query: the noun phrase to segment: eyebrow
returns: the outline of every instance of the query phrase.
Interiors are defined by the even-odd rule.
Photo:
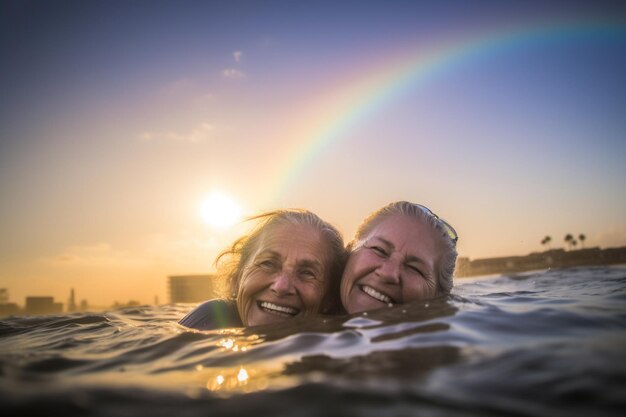
[[[272,258],[281,259],[281,255],[279,253],[272,250],[263,250],[255,255],[255,258],[260,257],[268,257]]]
[[[392,249],[395,249],[395,245],[386,239],[379,236],[375,236],[370,239],[376,239],[380,241]],[[370,240],[369,238],[368,241]]]
[[[416,262],[421,264],[429,268],[430,269],[432,269],[432,266],[419,257],[412,255],[407,255],[404,259],[404,263]],[[380,241],[387,246],[393,250],[395,250],[396,249],[394,244],[386,239],[382,237],[378,236],[375,236],[371,239],[376,239]]]
[[[305,259],[300,262],[299,261],[299,266],[309,267],[314,268],[316,268],[323,272],[324,269],[322,263],[317,260]]]
[[[308,267],[313,267],[318,268],[322,271],[324,270],[322,262],[316,259],[302,259],[297,262],[297,265],[301,267],[303,266]],[[271,249],[266,249],[268,250],[264,250],[257,255],[257,257],[265,256],[277,259],[282,260],[282,255],[278,252]]]

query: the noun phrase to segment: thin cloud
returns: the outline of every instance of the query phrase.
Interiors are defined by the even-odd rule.
[[[185,91],[186,91],[194,87],[194,83],[191,79],[187,78],[181,78],[171,82],[167,87],[167,90],[174,93]]]
[[[40,259],[40,261],[46,265],[56,267],[119,267],[141,267],[146,264],[146,260],[136,255],[124,250],[115,249],[110,245],[106,243],[101,243],[96,245],[76,246],[71,246],[67,247],[60,253],[56,255]]]
[[[233,55],[235,62],[239,63],[241,61],[243,53],[240,51],[235,51],[234,50]]]
[[[144,132],[141,136],[141,140],[148,142],[173,142],[195,144],[203,143],[208,141],[214,128],[215,127],[208,123],[203,123],[199,126],[188,133],[181,133],[172,131],[168,132]]]
[[[158,259],[162,262],[172,266],[172,270],[196,270],[203,271],[212,266],[212,261],[222,247],[221,244],[216,237],[197,236],[188,234],[180,234],[176,235],[166,234],[154,234],[147,238],[145,244],[145,255],[151,259]]]
[[[231,68],[230,69],[226,69],[222,71],[222,75],[227,78],[236,79],[244,78],[247,75],[241,71],[237,69]]]
[[[115,247],[108,243],[100,243],[89,245],[77,245],[67,246],[57,253],[38,259],[38,263],[47,267],[59,270],[105,270],[115,269],[120,271],[135,270],[144,270],[148,268],[157,268],[174,273],[180,273],[188,271],[205,271],[211,267],[211,263],[222,246],[215,237],[209,238],[185,234],[174,235],[160,234],[152,235],[144,236],[142,245],[138,248]]]

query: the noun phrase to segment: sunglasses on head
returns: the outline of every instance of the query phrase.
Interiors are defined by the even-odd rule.
[[[446,234],[450,237],[454,244],[456,244],[458,240],[458,234],[456,231],[448,222],[441,218],[430,209],[424,205],[414,203],[414,206],[422,210],[422,211],[438,220]]]

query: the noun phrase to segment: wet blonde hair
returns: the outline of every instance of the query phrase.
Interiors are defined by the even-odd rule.
[[[279,225],[288,224],[313,226],[321,235],[328,247],[328,265],[325,265],[326,279],[328,283],[326,287],[326,293],[323,298],[324,313],[329,313],[339,307],[339,285],[344,266],[347,258],[347,253],[341,233],[333,226],[308,210],[298,209],[285,209],[267,212],[247,219],[258,222],[251,233],[236,240],[231,246],[220,253],[215,262],[218,272],[218,276],[228,292],[227,298],[234,299],[238,292],[245,267],[258,248],[259,244],[267,232]]]
[[[446,294],[450,292],[453,286],[453,277],[457,255],[456,245],[444,229],[444,227],[438,219],[425,211],[420,206],[410,202],[404,201],[393,202],[372,213],[362,222],[357,231],[354,238],[349,244],[348,248],[352,248],[385,219],[394,215],[403,215],[415,218],[425,222],[441,235],[440,241],[444,247],[444,252],[441,254],[436,262],[437,274],[437,294]]]

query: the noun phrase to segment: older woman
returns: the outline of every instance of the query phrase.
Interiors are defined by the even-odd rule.
[[[449,293],[452,287],[452,280],[457,254],[456,249],[457,233],[448,223],[441,219],[425,206],[402,201],[392,203],[371,214],[361,225],[349,247],[351,251],[343,275],[340,288],[341,301],[346,311],[352,313],[376,309],[389,305],[403,304],[413,301],[427,299],[443,294]]]
[[[231,297],[224,299],[210,300],[199,306],[178,322],[185,326],[202,330],[278,323],[298,317],[306,317],[320,312],[329,313],[338,303],[337,297],[339,281],[345,260],[345,251],[341,234],[331,225],[309,211],[301,210],[279,210],[254,217],[260,222],[252,233],[239,239],[228,249],[218,256],[216,263],[221,265],[220,272],[229,284]]]

